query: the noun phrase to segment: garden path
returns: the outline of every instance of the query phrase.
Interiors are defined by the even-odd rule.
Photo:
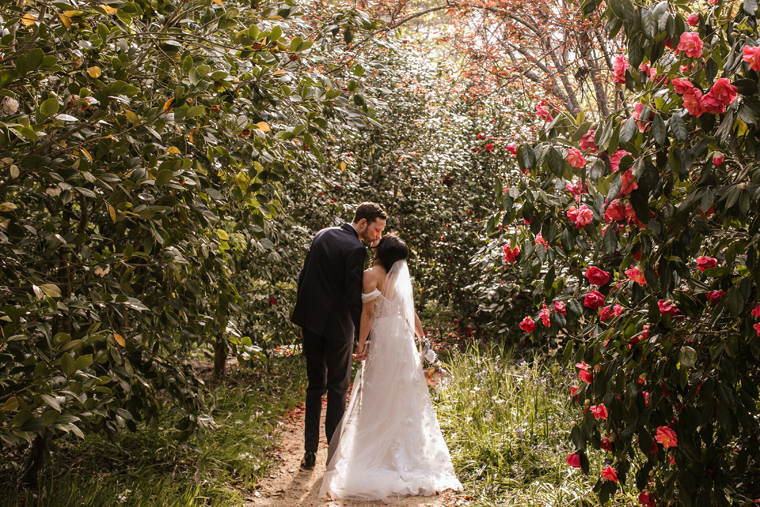
[[[327,452],[327,444],[323,437],[317,457],[317,464],[314,470],[303,470],[299,467],[303,452],[303,420],[304,414],[303,405],[299,405],[282,423],[279,445],[275,449],[275,455],[280,467],[271,471],[269,475],[263,478],[254,494],[248,497],[246,507],[293,507],[297,506],[310,507],[372,507],[386,505],[380,501],[329,501],[318,498],[324,472]],[[464,494],[446,493],[431,497],[406,497],[391,505],[405,507],[445,507],[457,505],[465,505],[469,498]],[[323,411],[322,429],[324,426],[324,409]]]

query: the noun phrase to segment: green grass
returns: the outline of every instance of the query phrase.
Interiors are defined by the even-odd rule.
[[[242,505],[246,493],[251,491],[272,464],[271,451],[279,422],[286,413],[302,400],[305,383],[305,360],[300,356],[271,358],[268,372],[264,365],[256,369],[235,369],[224,381],[209,389],[207,396],[216,425],[202,440],[183,444],[175,440],[178,433],[170,410],[155,429],[143,424],[135,433],[124,432],[113,442],[100,435],[90,435],[84,441],[70,440],[61,441],[61,450],[54,458],[54,462],[41,473],[38,488],[34,491],[20,489],[16,484],[14,470],[19,464],[8,461],[0,465],[0,506],[33,505],[43,507],[118,505],[123,506],[193,506],[202,505],[223,506]]]
[[[570,424],[579,414],[578,407],[571,404],[569,395],[570,385],[577,382],[573,372],[567,372],[556,363],[519,362],[498,348],[485,350],[472,348],[462,353],[453,353],[447,365],[450,375],[436,402],[439,421],[449,446],[454,464],[460,479],[473,498],[473,505],[550,506],[589,506],[600,504],[591,489],[601,473],[603,455],[591,454],[589,476],[567,465],[566,458],[573,450],[569,437]],[[628,495],[619,494],[612,505],[638,505],[634,493],[629,490]]]

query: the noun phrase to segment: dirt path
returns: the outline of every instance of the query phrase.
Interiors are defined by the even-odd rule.
[[[274,470],[264,478],[253,495],[247,497],[247,507],[289,507],[293,506],[348,507],[368,507],[386,505],[380,501],[329,501],[318,498],[324,472],[327,450],[327,444],[323,436],[317,456],[317,464],[314,470],[309,471],[300,469],[300,461],[303,455],[303,421],[304,415],[303,404],[291,412],[292,416],[283,421],[280,444],[275,450],[276,458],[280,463],[279,468]],[[467,504],[466,494],[447,492],[441,495],[430,497],[406,497],[392,504],[405,507],[441,507]],[[325,411],[323,406],[323,420],[321,424],[322,431],[324,431],[324,415]]]

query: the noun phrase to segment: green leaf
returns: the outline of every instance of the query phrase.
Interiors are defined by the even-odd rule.
[[[62,295],[60,288],[57,285],[48,283],[50,284],[44,284],[39,287],[44,293],[46,295],[50,297],[57,298],[61,297]]]
[[[90,366],[93,362],[93,358],[92,354],[88,354],[77,357],[75,364],[76,370],[83,370]]]
[[[353,40],[353,33],[350,27],[346,27],[344,33],[344,40],[347,44],[351,44]]]
[[[607,200],[611,202],[615,198],[616,198],[622,188],[622,176],[620,170],[614,177],[611,183],[610,182],[610,187],[607,193]]]
[[[632,118],[628,118],[623,125],[620,132],[619,141],[620,144],[624,144],[630,142],[633,138],[638,130],[636,121]]]
[[[61,356],[61,369],[66,377],[70,377],[76,370],[75,361],[73,357],[67,352]]]
[[[676,139],[680,141],[685,141],[688,135],[688,131],[685,123],[682,115],[683,114],[677,113],[672,115],[670,122],[670,127]]]
[[[33,49],[26,55],[25,67],[26,73],[31,72],[35,70],[39,67],[43,60],[45,55],[41,48],[38,47]]]
[[[663,120],[660,114],[655,114],[652,124],[652,128],[655,140],[658,145],[662,147],[666,145],[667,141],[667,130]]]
[[[302,44],[304,40],[300,37],[296,37],[291,40],[289,47],[289,51],[293,52],[297,51]]]
[[[56,98],[51,97],[42,102],[40,106],[40,113],[43,118],[48,118],[54,115],[58,112],[59,108],[59,104]]]
[[[170,169],[164,169],[159,171],[156,177],[155,182],[155,186],[162,186],[166,184],[172,180],[173,176],[173,171]]]
[[[614,227],[608,226],[604,234],[603,241],[604,252],[610,255],[614,253],[617,249],[618,241],[618,236],[614,230]]]
[[[57,401],[56,397],[50,395],[44,394],[42,394],[41,397],[45,403],[51,407],[55,410],[60,413],[61,411],[61,407],[58,401]]]
[[[520,146],[517,153],[518,164],[523,171],[530,170],[535,167],[536,159],[535,153],[533,149],[529,144],[525,143]]]
[[[546,160],[548,167],[553,174],[557,175],[561,175],[564,169],[564,160],[562,156],[559,152],[555,147],[551,146],[548,151],[546,155]]]
[[[272,28],[272,29],[269,36],[270,41],[277,41],[282,35],[282,31],[281,26],[277,25]]]
[[[186,113],[185,118],[192,118],[198,116],[199,116],[204,113],[205,109],[205,106],[199,104],[199,105],[194,106],[189,108]]]
[[[650,40],[654,39],[657,31],[657,26],[652,11],[645,8],[641,10],[641,22],[644,35]]]
[[[690,368],[696,366],[697,356],[697,352],[691,347],[687,345],[682,347],[679,356],[679,361],[681,365]]]
[[[635,13],[633,6],[629,0],[610,0],[610,6],[614,14],[619,18],[629,23],[633,23]]]

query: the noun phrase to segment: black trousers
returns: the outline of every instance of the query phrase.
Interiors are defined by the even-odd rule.
[[[350,378],[353,341],[348,341],[326,338],[303,328],[303,351],[307,361],[307,371],[308,383],[305,406],[305,450],[316,452],[318,448],[319,436],[319,428],[323,394],[327,392],[327,408],[325,426],[325,434],[329,443],[335,430],[342,418],[346,408],[346,397]]]

